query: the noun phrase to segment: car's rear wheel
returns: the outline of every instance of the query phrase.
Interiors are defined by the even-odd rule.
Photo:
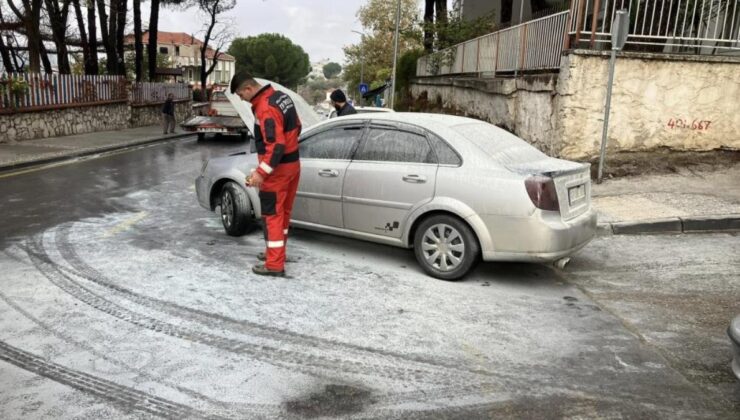
[[[234,182],[228,182],[222,187],[220,198],[220,208],[222,224],[227,234],[231,236],[243,236],[247,231],[251,222],[251,209],[248,197],[246,195],[245,191]]]
[[[445,280],[457,280],[463,277],[476,265],[480,257],[480,247],[473,231],[465,222],[451,215],[437,215],[428,218],[421,222],[414,235],[414,248],[416,259],[426,273],[434,277]]]
[[[199,132],[201,133],[197,133],[197,140],[200,141],[204,141],[206,136],[205,133]]]

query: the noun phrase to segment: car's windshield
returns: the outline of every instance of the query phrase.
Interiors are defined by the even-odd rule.
[[[523,140],[508,132],[491,124],[481,122],[479,123],[469,123],[452,126],[452,128],[457,132],[480,148],[498,163],[504,165],[517,164],[535,161],[548,158],[547,156]]]

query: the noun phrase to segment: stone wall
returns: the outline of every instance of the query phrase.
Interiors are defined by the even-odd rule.
[[[10,114],[0,114],[0,143],[10,142],[104,131],[115,130],[161,124],[161,112],[162,104],[157,104],[141,106],[131,106],[125,102],[100,105],[73,107],[50,110],[27,112],[21,112]],[[176,103],[176,119],[179,124],[192,114],[191,101],[181,101]]]
[[[129,122],[129,127],[140,127],[158,124],[160,124],[162,120],[162,114],[161,112],[163,103],[157,103],[159,104],[141,105],[135,105],[131,106],[131,114]],[[192,110],[191,101],[177,101],[175,104],[175,118],[178,124],[184,121],[192,115]]]
[[[740,150],[740,115],[737,111],[740,101],[740,60],[731,57],[677,56],[637,53],[622,53],[617,61],[613,91],[608,143],[608,153],[641,152],[662,149],[681,151]],[[559,74],[528,76],[517,79],[492,79],[449,76],[417,79],[412,83],[411,91],[419,110],[441,110],[486,120],[513,132],[549,154],[570,159],[591,160],[598,156],[601,138],[609,56],[598,52],[574,51],[564,56]]]
[[[40,112],[23,112],[11,114],[0,114],[0,143],[26,140],[49,137],[79,134],[99,131],[123,129],[128,127],[129,114],[127,102],[109,104],[78,107],[65,108]]]
[[[731,57],[681,56],[627,53],[617,58],[609,124],[608,149],[610,153],[648,151],[663,148],[678,151],[706,151],[718,149],[740,149],[740,60]],[[608,54],[581,53],[566,55],[562,62],[555,99],[556,119],[562,156],[588,157],[598,155],[601,140],[606,92],[605,86],[608,75]]]

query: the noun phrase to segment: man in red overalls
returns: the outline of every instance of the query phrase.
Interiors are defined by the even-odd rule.
[[[281,277],[285,275],[286,243],[291,213],[299,182],[300,166],[298,147],[298,140],[301,130],[301,123],[292,99],[284,93],[273,89],[271,85],[262,86],[247,72],[239,72],[231,79],[230,90],[242,99],[251,103],[256,122],[253,132],[259,157],[259,165],[246,180],[247,185],[259,189],[259,193],[266,245],[264,256],[265,264],[253,266],[253,272],[260,275],[275,276]]]

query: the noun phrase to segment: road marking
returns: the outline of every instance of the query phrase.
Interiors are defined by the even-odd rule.
[[[103,236],[105,238],[114,236],[128,229],[148,216],[148,212],[144,211],[138,213],[134,216],[118,224],[112,228],[107,231]]]

